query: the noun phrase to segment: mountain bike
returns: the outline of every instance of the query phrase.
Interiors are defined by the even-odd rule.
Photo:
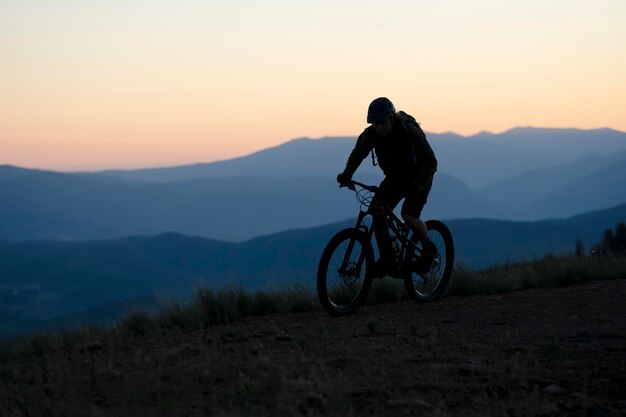
[[[454,247],[452,235],[448,228],[443,222],[436,220],[429,220],[425,222],[430,240],[435,244],[436,254],[428,254],[428,260],[424,255],[422,245],[416,237],[410,236],[411,230],[389,207],[370,203],[379,188],[354,181],[345,186],[356,192],[357,200],[360,204],[360,211],[355,226],[341,230],[332,237],[324,249],[319,262],[317,274],[317,291],[320,302],[326,311],[332,315],[343,315],[355,312],[366,300],[374,278],[375,255],[372,240],[374,233],[373,215],[384,216],[394,253],[394,262],[389,277],[403,280],[405,288],[410,298],[418,302],[432,301],[442,296],[450,280],[454,261]]]

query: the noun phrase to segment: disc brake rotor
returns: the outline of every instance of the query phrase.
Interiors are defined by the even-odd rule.
[[[357,266],[355,262],[350,262],[345,269],[345,270],[340,273],[340,277],[343,281],[346,286],[352,286],[358,279]]]

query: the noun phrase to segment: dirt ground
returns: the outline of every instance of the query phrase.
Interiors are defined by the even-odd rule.
[[[267,316],[187,334],[169,335],[114,343],[96,341],[32,359],[0,363],[0,415],[5,416],[292,416],[401,416],[408,415],[431,416],[626,416],[626,279],[551,290],[529,290],[494,296],[450,297],[430,304],[396,303],[364,307],[350,317],[332,318],[321,312]]]

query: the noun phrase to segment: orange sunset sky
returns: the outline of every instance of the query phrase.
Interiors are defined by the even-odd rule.
[[[95,1],[91,0],[0,0],[0,164],[59,170],[148,167],[212,161],[243,155],[299,137],[357,136],[365,126],[366,109],[371,99],[384,95],[420,121],[427,132],[455,132],[466,136],[484,130],[499,132],[518,126],[595,128],[606,127],[626,131],[626,0],[561,1],[363,0],[266,0],[262,1],[162,0]]]

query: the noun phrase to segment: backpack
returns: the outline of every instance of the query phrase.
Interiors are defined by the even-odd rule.
[[[420,129],[420,125],[414,117],[402,111],[397,112],[401,117],[401,122],[411,147],[412,153],[413,158],[412,159],[414,164],[418,163],[417,162],[417,156],[415,151],[415,147],[412,140],[407,128],[407,124],[412,125]],[[375,147],[372,147],[371,151],[371,155],[373,167],[378,165],[377,160],[378,158],[376,154]]]

